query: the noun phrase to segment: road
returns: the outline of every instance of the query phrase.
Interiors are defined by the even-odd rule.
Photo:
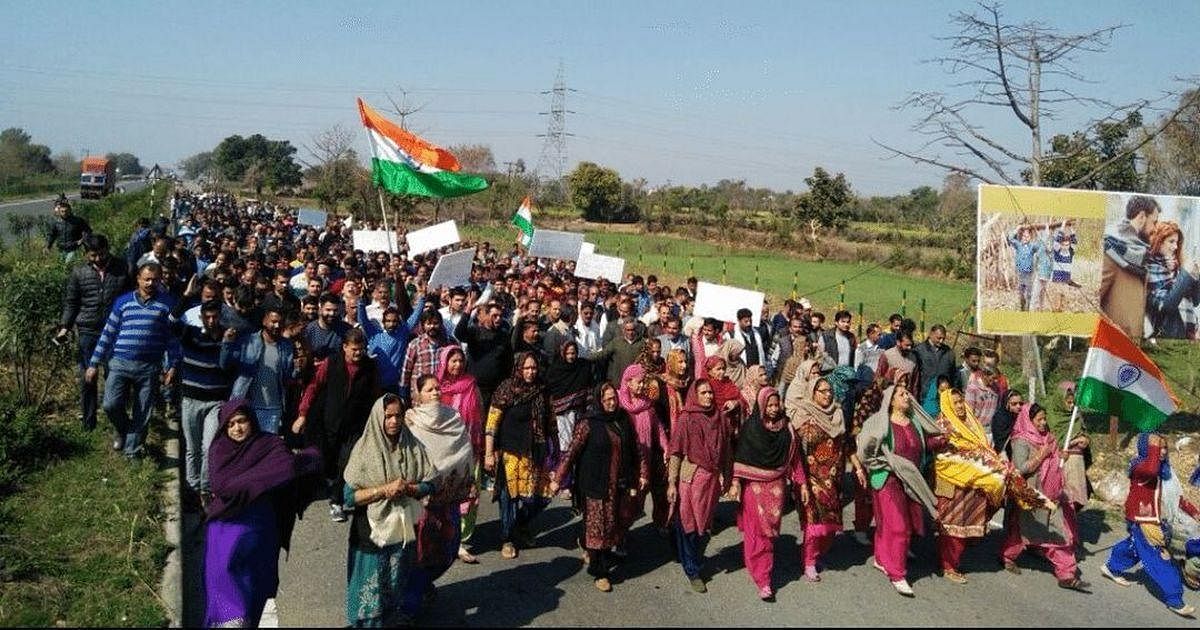
[[[419,624],[438,626],[793,626],[798,625],[913,626],[1111,626],[1117,623],[1127,627],[1190,626],[1196,622],[1175,616],[1141,584],[1122,589],[1097,573],[1111,546],[1123,532],[1120,521],[1106,523],[1100,509],[1086,510],[1081,520],[1086,554],[1080,565],[1085,579],[1093,583],[1091,595],[1059,589],[1046,561],[1026,553],[1018,563],[1026,570],[1019,576],[1002,571],[996,562],[1000,534],[996,532],[966,553],[963,568],[970,582],[956,586],[934,573],[933,546],[928,540],[915,547],[920,559],[911,562],[909,577],[917,596],[910,600],[897,595],[883,576],[870,566],[870,551],[841,536],[834,545],[820,584],[804,582],[797,557],[795,513],[785,516],[785,533],[777,544],[775,578],[777,603],[761,603],[743,567],[739,532],[732,525],[732,504],[723,503],[717,517],[724,527],[715,536],[707,551],[708,594],[692,593],[668,545],[643,518],[631,532],[630,555],[610,594],[597,591],[585,571],[573,541],[581,528],[566,502],[557,499],[539,519],[538,548],[523,551],[514,561],[499,556],[499,528],[494,504],[484,503],[475,542],[482,562],[473,566],[458,563],[438,582],[438,597]],[[285,627],[345,626],[347,524],[330,523],[323,502],[316,502],[295,528],[290,558],[281,561],[281,582],[277,599],[278,623]],[[199,522],[194,517],[184,526],[190,577],[188,626],[202,623],[202,600],[196,566],[203,556]],[[1189,591],[1184,599],[1196,605],[1200,597]]]
[[[8,215],[42,215],[51,216],[54,201],[58,198],[56,194],[42,198],[0,203],[0,241],[7,242],[10,237]],[[148,184],[142,180],[127,180],[117,184],[127,192],[133,192],[139,190]],[[68,194],[68,199],[75,203],[79,198],[79,193]]]

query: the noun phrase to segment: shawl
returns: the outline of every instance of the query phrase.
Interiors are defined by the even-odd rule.
[[[934,465],[935,475],[939,483],[945,483],[957,488],[978,489],[986,493],[990,505],[999,506],[1006,490],[1006,469],[1000,463],[1000,457],[990,446],[986,431],[976,418],[969,405],[965,405],[966,409],[965,417],[959,418],[953,409],[951,389],[940,393],[941,417],[945,422],[946,433],[951,450],[937,454]]]
[[[587,361],[578,357],[574,361],[568,362],[565,357],[566,349],[575,344],[575,340],[569,339],[560,343],[556,356],[552,358],[546,371],[546,390],[556,413],[565,413],[571,411],[580,411],[585,407],[592,384],[592,365]]]
[[[832,397],[829,406],[821,407],[814,401],[814,394],[817,387],[821,382],[828,382],[823,377],[805,382],[804,389],[799,391],[795,388],[789,388],[787,395],[789,412],[789,417],[795,428],[800,428],[808,424],[814,424],[823,431],[831,438],[836,438],[845,432],[844,416],[836,397]]]
[[[711,407],[705,408],[698,403],[697,389],[700,384],[709,382],[705,379],[699,379],[689,388],[684,407],[676,426],[672,427],[670,446],[670,454],[680,456],[715,475],[721,472],[728,443],[728,435],[722,415],[716,401]]]
[[[673,349],[668,352],[665,361],[665,366],[662,377],[666,385],[677,390],[686,390],[690,385],[692,377],[687,368],[688,361],[686,352],[680,349]]]
[[[1149,246],[1127,218],[1122,218],[1112,229],[1111,233],[1105,234],[1103,244],[1103,250],[1105,254],[1122,268],[1133,272],[1141,276],[1145,258],[1149,251]]]
[[[430,462],[437,471],[439,477],[458,479],[471,478],[475,460],[474,453],[466,426],[461,416],[454,408],[438,402],[431,402],[412,407],[405,413],[405,422],[415,438],[424,448]]]
[[[833,389],[834,399],[841,402],[845,401],[847,396],[851,390],[852,383],[858,378],[858,373],[853,367],[847,366],[839,366],[832,371],[826,378]],[[870,367],[863,365],[863,367],[870,371]],[[869,382],[870,377],[866,378]]]
[[[391,395],[386,395],[376,400],[372,408],[363,433],[352,449],[344,474],[345,483],[357,490],[380,486],[398,479],[414,482],[426,481],[434,477],[435,471],[424,449],[404,423],[400,423],[400,432],[394,443],[384,431],[385,402],[399,400]],[[412,541],[415,537],[415,525],[424,512],[419,499],[408,497],[398,497],[394,499],[386,499],[369,504],[366,511],[370,532],[370,540],[380,547]]]
[[[796,370],[792,380],[787,389],[790,391],[795,387],[800,396],[807,396],[811,391],[811,379],[810,374],[814,366],[819,366],[820,362],[814,359],[805,359],[800,364]]]
[[[735,453],[735,462],[767,470],[778,469],[786,464],[793,440],[792,432],[785,422],[780,424],[780,428],[772,430],[765,426],[765,405],[771,397],[779,397],[778,391],[771,387],[765,387],[758,393],[756,410],[751,417],[744,425],[740,433]]]
[[[1054,434],[1047,429],[1046,433],[1039,432],[1033,424],[1030,414],[1030,409],[1033,403],[1024,403],[1016,419],[1011,436],[1012,441],[1022,440],[1029,444],[1035,451],[1047,446],[1051,446],[1053,450],[1041,463],[1037,472],[1043,494],[1057,502],[1061,497],[1064,486],[1064,477],[1059,462],[1061,458],[1059,448]]]
[[[895,475],[909,497],[922,504],[931,515],[937,514],[935,497],[918,465],[903,457],[898,456],[892,451],[890,407],[896,388],[893,384],[883,391],[880,407],[866,420],[857,441],[857,455],[869,473],[871,487],[879,489],[889,473]],[[918,429],[918,433],[924,437],[942,433],[936,424],[914,401],[910,406],[911,414],[910,420]]]
[[[754,365],[747,368],[746,373],[745,381],[741,389],[741,395],[746,404],[747,408],[754,408],[756,402],[760,391],[765,385],[761,384],[759,380],[765,380],[766,374],[765,368],[761,365]]]
[[[723,358],[726,364],[726,378],[730,380],[739,388],[743,386],[747,378],[746,366],[740,357],[745,345],[739,340],[730,338],[723,341],[713,356]]]
[[[662,426],[657,417],[655,412],[653,399],[635,395],[629,385],[631,381],[648,376],[644,367],[636,362],[627,367],[622,375],[621,383],[617,393],[620,407],[628,413],[635,431],[639,447],[643,449],[649,449],[657,438],[660,447],[665,447],[665,437],[662,433]]]
[[[454,408],[460,415],[470,431],[472,443],[475,447],[481,449],[483,445],[483,409],[475,377],[464,369],[463,373],[451,380],[447,373],[450,356],[455,352],[462,353],[461,347],[450,345],[440,350],[437,373],[442,402]]]
[[[922,409],[932,417],[937,417],[944,407],[941,395],[938,389],[938,383],[936,377],[930,383],[921,402]]]
[[[628,414],[619,406],[611,412],[605,411],[599,402],[605,387],[613,387],[605,382],[599,389],[587,410],[584,422],[589,423],[589,442],[599,448],[599,453],[590,452],[585,447],[575,465],[575,483],[581,497],[604,498],[608,496],[608,488],[610,480],[616,479],[615,485],[618,490],[635,487],[637,476],[641,473],[638,469],[638,455],[633,429],[630,425]],[[617,470],[612,470],[611,450],[613,446],[609,430],[619,436],[621,448],[617,462]]]
[[[512,376],[501,383],[494,392],[491,406],[502,411],[506,410],[512,406],[529,402],[531,413],[530,424],[532,435],[532,447],[531,454],[538,463],[547,455],[547,426],[550,421],[551,410],[548,406],[548,397],[543,383],[537,379],[531,383],[526,383],[521,374],[521,367],[528,358],[537,356],[530,352],[522,352],[515,357]]]
[[[1149,442],[1150,432],[1141,432],[1137,438],[1137,452],[1134,458],[1130,462],[1128,469],[1128,474],[1132,474],[1136,467],[1140,465],[1148,455],[1149,451]],[[1168,460],[1165,456],[1161,462],[1158,476],[1161,480],[1166,481],[1171,479],[1171,468]],[[1192,479],[1196,479],[1196,473],[1193,473]]]
[[[1010,389],[1003,394],[998,403],[997,408],[993,416],[991,426],[994,437],[1006,436],[1003,442],[1007,442],[1011,437],[1012,429],[1015,423],[1016,415],[1009,409],[1008,404],[1009,400],[1015,395],[1019,395],[1018,391]],[[1003,448],[1007,445],[1000,442],[1001,440],[996,440],[996,447]]]
[[[252,407],[246,399],[234,398],[222,404],[219,411],[219,427],[209,449],[209,474],[213,498],[207,509],[208,519],[227,519],[235,516],[261,496],[287,483],[298,475],[296,459],[279,436],[259,431]],[[230,421],[239,411],[249,417],[249,435],[239,444],[228,437],[227,428]]]
[[[742,397],[741,391],[735,383],[729,376],[727,372],[725,377],[718,381],[707,378],[698,380],[706,380],[713,387],[714,395],[714,404],[717,410],[722,413],[726,402],[731,401],[736,401],[745,408],[746,404]],[[729,362],[719,356],[713,355],[704,362],[704,369],[706,373],[719,363],[724,364],[728,370]],[[685,411],[687,405],[685,400]]]

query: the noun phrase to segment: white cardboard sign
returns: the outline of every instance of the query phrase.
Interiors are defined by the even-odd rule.
[[[436,265],[429,278],[428,285],[435,288],[440,286],[455,287],[470,284],[470,276],[476,251],[474,248],[467,248],[446,255],[440,256]]]
[[[455,220],[450,220],[432,226],[409,232],[406,237],[409,257],[419,254],[436,250],[442,247],[460,242],[460,237]]]
[[[764,293],[730,286],[715,284],[701,281],[697,283],[697,288],[694,312],[695,317],[711,317],[724,322],[737,323],[736,313],[740,308],[747,308],[752,312],[754,326],[759,324],[764,298]]]
[[[583,243],[584,234],[578,233],[539,229],[534,232],[533,240],[529,248],[529,256],[543,258],[550,258],[566,260],[577,260]]]
[[[595,254],[595,245],[587,242],[582,242],[580,250],[580,255],[587,254]]]
[[[592,279],[603,278],[617,284],[622,282],[624,275],[625,259],[617,257],[581,252],[573,274],[577,277]]]
[[[327,212],[315,209],[302,208],[298,210],[297,221],[300,224],[321,227],[325,226],[327,221]]]
[[[381,252],[394,253],[399,251],[397,235],[393,232],[384,230],[353,230],[353,242],[355,250],[361,250],[365,252]]]

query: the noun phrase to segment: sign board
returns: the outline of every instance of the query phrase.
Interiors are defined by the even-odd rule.
[[[440,256],[434,269],[429,278],[428,285],[435,288],[441,286],[452,287],[463,286],[470,283],[470,276],[476,252],[475,248],[467,248],[446,255]]]
[[[580,253],[581,257],[584,254],[594,254],[596,245],[584,241],[581,245]]]
[[[758,326],[765,297],[763,293],[730,286],[715,284],[701,281],[697,283],[697,289],[694,310],[694,317],[711,317],[724,322],[737,323],[736,312],[742,308],[746,308],[751,311],[753,319],[753,325]]]
[[[298,210],[297,221],[299,224],[308,225],[319,227],[325,227],[327,220],[327,212],[315,209],[302,208]]]
[[[578,259],[583,242],[584,234],[578,233],[539,229],[534,232],[533,240],[529,248],[529,256],[535,257],[550,258],[574,261]]]
[[[601,255],[592,253],[585,253],[581,252],[573,274],[577,277],[592,279],[603,278],[617,284],[621,282],[624,276],[625,259],[617,257]]]
[[[355,250],[361,250],[365,252],[381,252],[394,253],[399,251],[398,244],[398,240],[394,232],[382,230],[355,230],[353,233],[353,242]]]
[[[450,220],[432,226],[409,232],[406,237],[408,248],[409,257],[427,252],[437,250],[445,246],[457,243],[461,240],[454,220]]]

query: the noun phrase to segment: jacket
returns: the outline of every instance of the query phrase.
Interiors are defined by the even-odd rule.
[[[221,364],[226,369],[233,368],[236,377],[230,397],[249,399],[248,393],[258,373],[258,365],[264,353],[264,344],[261,333],[248,334],[243,340],[223,344]],[[278,385],[280,391],[278,399],[284,402],[286,408],[287,380],[296,378],[294,363],[294,343],[287,338],[280,338],[277,342],[279,359],[276,372],[281,375],[286,375]]]
[[[822,341],[824,345],[826,353],[833,358],[835,362],[839,362],[839,355],[837,341],[836,337],[837,333],[837,329],[832,329],[822,333]],[[856,352],[858,343],[856,337],[852,332],[848,332],[849,350],[849,356],[845,364],[854,368],[855,364]]]
[[[104,277],[90,264],[77,266],[71,272],[64,290],[63,309],[60,323],[65,329],[77,325],[81,331],[93,332],[98,334],[103,327],[115,300],[130,289],[130,280],[125,263],[111,255],[104,266]]]
[[[958,371],[954,353],[946,343],[936,347],[927,340],[913,347],[913,354],[918,368],[919,380],[918,388],[914,391],[922,394],[928,390],[930,383],[935,382],[938,376],[945,376],[950,382],[952,387],[962,387],[963,384],[958,383]]]

